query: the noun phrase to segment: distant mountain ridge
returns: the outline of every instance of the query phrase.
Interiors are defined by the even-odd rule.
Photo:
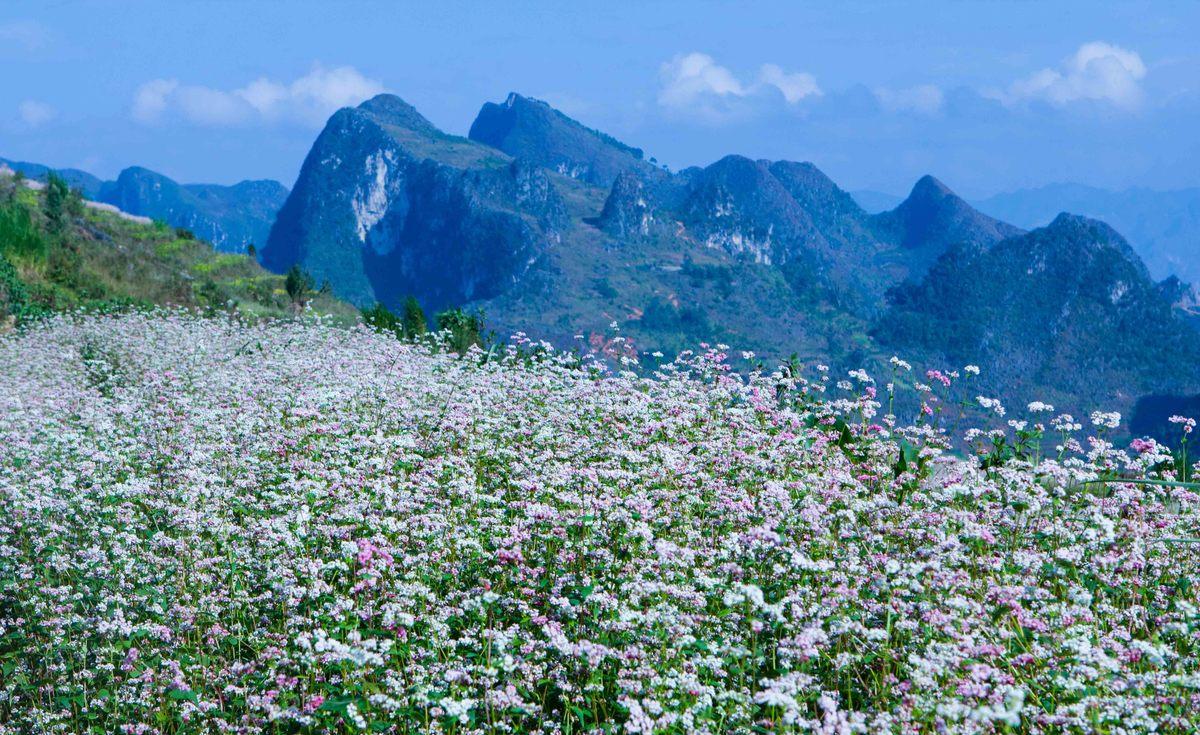
[[[23,161],[17,161],[0,157],[0,165],[5,166],[31,179],[44,181],[50,172],[54,172],[63,177],[72,187],[80,190],[86,198],[94,200],[104,182],[97,177],[85,171],[73,168],[67,168],[55,169],[42,164]]]
[[[61,176],[74,188],[80,189],[85,198],[114,206],[128,213],[164,221],[174,227],[186,228],[221,251],[244,253],[251,244],[261,248],[265,244],[275,216],[288,194],[287,188],[273,180],[243,181],[230,186],[211,184],[180,184],[159,173],[137,166],[124,169],[114,181],[103,181],[89,173],[75,169],[56,169],[40,164],[0,159],[0,163],[32,179],[43,180],[53,171]]]
[[[651,176],[658,168],[643,160],[643,150],[627,145],[604,133],[587,127],[568,117],[544,102],[511,92],[503,103],[485,103],[471,126],[468,137],[472,140],[502,151],[514,157],[521,157],[566,176],[599,186],[610,187],[619,174],[633,169],[644,176]]]
[[[1035,227],[1049,223],[1060,211],[1069,211],[1108,222],[1126,237],[1145,261],[1152,274],[1159,279],[1175,275],[1188,282],[1200,283],[1200,187],[1163,191],[1140,188],[1113,191],[1077,184],[1052,184],[998,195],[974,202],[974,206],[988,213],[1024,227]]]

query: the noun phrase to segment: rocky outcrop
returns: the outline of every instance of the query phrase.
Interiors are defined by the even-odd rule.
[[[383,94],[358,107],[340,110],[330,119],[306,159],[293,192],[281,210],[262,258],[264,266],[280,272],[298,263],[318,281],[328,281],[338,294],[363,306],[377,300],[394,307],[407,295],[416,295],[429,310],[494,296],[513,286],[540,255],[559,241],[566,218],[561,200],[543,169],[473,142],[442,133],[399,98]]]

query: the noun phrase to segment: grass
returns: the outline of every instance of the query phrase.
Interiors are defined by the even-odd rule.
[[[53,231],[43,211],[45,193],[22,188],[14,190],[11,181],[0,181],[0,256],[6,260],[19,283],[0,295],[0,320],[9,314],[21,320],[72,309],[148,308],[152,306],[176,306],[208,312],[238,313],[256,317],[282,317],[296,311],[283,289],[284,278],[267,272],[249,256],[216,252],[209,243],[182,236],[163,223],[145,225],[99,210],[76,208],[61,231]],[[312,310],[350,323],[358,320],[355,308],[329,295],[317,292],[310,303]],[[20,303],[13,302],[10,291],[21,291]]]

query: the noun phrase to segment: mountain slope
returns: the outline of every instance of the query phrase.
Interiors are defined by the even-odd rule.
[[[470,128],[469,139],[503,151],[511,156],[525,158],[543,167],[592,185],[610,187],[618,175],[625,172],[632,172],[644,177],[660,176],[663,172],[644,160],[642,150],[626,145],[603,133],[587,127],[568,117],[542,101],[510,93],[504,103],[485,103]]]
[[[974,209],[936,178],[927,175],[921,178],[914,186],[909,196],[893,210],[875,216],[874,221],[877,228],[887,238],[901,245],[911,266],[911,275],[919,277],[951,246],[962,245],[985,248],[1005,238],[1020,234],[1020,229],[989,217]]]
[[[890,307],[873,332],[882,344],[896,350],[942,358],[952,365],[975,363],[984,367],[982,381],[991,389],[1026,400],[1041,399],[1068,405],[1127,407],[1139,396],[1152,393],[1193,390],[1200,386],[1200,377],[1194,367],[1200,359],[1200,334],[1186,324],[1127,242],[1105,223],[1062,213],[1048,226],[1008,238],[987,249],[969,245],[954,246],[936,262],[921,282],[906,284],[892,291]]]
[[[1050,221],[1059,211],[1069,211],[1105,221],[1122,233],[1143,258],[1155,278],[1164,278],[1173,274],[1188,282],[1200,284],[1200,188],[1160,191],[1140,188],[1112,191],[1076,184],[1055,184],[997,195],[975,203],[983,211],[1025,227],[1040,226]]]
[[[161,223],[141,223],[105,210],[82,206],[80,201],[68,205],[61,225],[55,226],[47,216],[47,191],[15,186],[11,178],[0,175],[0,327],[11,317],[22,319],[51,312],[90,308],[171,306],[252,317],[283,317],[294,313],[293,304],[285,289],[284,277],[267,272],[246,255],[216,252],[211,245]],[[357,320],[357,310],[328,294],[310,294],[312,308],[350,322]]]
[[[261,261],[278,272],[298,263],[319,280],[328,280],[341,295],[361,305],[378,300],[395,307],[406,294],[419,293],[424,303],[434,309],[495,295],[512,285],[538,256],[557,241],[563,206],[542,170],[470,140],[443,134],[396,96],[380,95],[355,108],[344,108],[333,115],[306,158],[295,187],[278,216]]]
[[[164,221],[173,226],[189,229],[202,239],[211,242],[219,251],[244,252],[250,244],[262,246],[266,241],[273,218],[287,196],[287,189],[277,182],[268,180],[246,181],[230,186],[207,184],[182,185],[159,173],[140,167],[130,167],[122,171],[116,180],[102,185],[96,198],[131,213]]]
[[[97,177],[85,171],[72,168],[55,169],[41,164],[23,161],[15,161],[0,157],[0,166],[6,166],[15,172],[19,172],[28,178],[44,182],[51,172],[56,173],[64,179],[73,188],[79,189],[83,194],[85,198],[91,199],[95,198],[104,182]]]
[[[250,244],[259,247],[265,244],[271,225],[288,192],[284,186],[272,180],[247,180],[231,186],[211,184],[180,184],[159,173],[137,166],[124,169],[115,181],[103,181],[89,173],[75,169],[55,169],[36,163],[10,161],[0,158],[0,167],[5,166],[43,183],[51,171],[64,178],[71,187],[80,190],[86,199],[112,205],[128,213],[162,221],[172,226],[190,230],[198,237],[213,244],[218,251],[245,252]]]

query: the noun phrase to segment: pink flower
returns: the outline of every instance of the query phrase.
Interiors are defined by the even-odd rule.
[[[1131,443],[1131,448],[1140,454],[1142,454],[1153,451],[1156,447],[1156,442],[1152,439],[1147,439],[1135,438]]]

